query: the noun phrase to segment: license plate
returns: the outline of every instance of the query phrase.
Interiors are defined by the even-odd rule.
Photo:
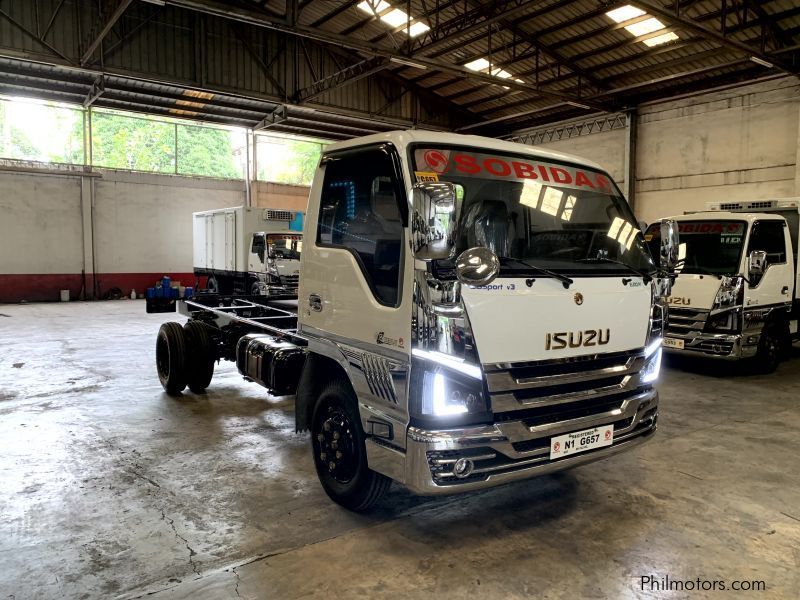
[[[614,425],[607,425],[585,430],[571,433],[551,438],[550,451],[550,459],[560,458],[598,448],[612,445],[614,434]]]
[[[663,339],[663,345],[664,347],[680,349],[684,349],[684,339],[679,339],[667,337]]]

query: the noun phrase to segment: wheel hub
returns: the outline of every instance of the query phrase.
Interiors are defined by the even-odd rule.
[[[319,462],[335,480],[341,483],[348,483],[355,474],[357,467],[357,456],[355,450],[353,428],[347,416],[343,411],[332,408],[321,425],[320,431],[316,436],[316,458]]]

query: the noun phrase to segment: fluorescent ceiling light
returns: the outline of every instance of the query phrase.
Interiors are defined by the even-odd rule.
[[[753,62],[767,68],[773,68],[774,64],[765,60],[755,56],[751,56],[750,59]]]
[[[616,22],[619,23],[647,14],[643,10],[634,7],[630,5],[626,5],[617,9],[607,12],[606,15]]]
[[[381,16],[380,19],[386,23],[394,27],[398,27],[401,25],[405,25],[408,21],[408,14],[404,11],[400,9],[396,8],[386,14]]]
[[[495,68],[491,70],[491,74],[498,77],[505,79],[512,77],[512,75],[506,71],[500,68]]]
[[[664,34],[651,38],[644,40],[644,42],[647,46],[652,47],[666,43],[675,40],[679,39],[679,36],[673,32],[669,32]]]
[[[383,12],[391,7],[389,3],[382,0],[365,0],[356,5],[359,9],[371,15]]]
[[[657,31],[666,27],[663,23],[654,17],[649,18],[649,19],[626,26],[625,29],[635,36],[640,36]]]
[[[480,58],[464,65],[464,67],[474,71],[481,71],[489,68],[490,64],[488,60],[484,58]]]
[[[420,21],[412,23],[412,24],[409,30],[409,34],[411,37],[415,37],[426,32],[431,28],[426,24]]]
[[[580,108],[588,110],[592,110],[592,107],[582,103],[573,101],[566,101],[565,103],[568,105],[578,108]]]
[[[515,81],[519,83],[523,84],[526,83],[522,80],[518,78],[516,78]]]
[[[389,61],[398,64],[423,70],[427,69],[427,66],[413,61],[397,57],[391,57]]]

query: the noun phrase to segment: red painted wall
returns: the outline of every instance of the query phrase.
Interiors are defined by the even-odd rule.
[[[84,275],[78,274],[0,274],[0,303],[13,303],[23,301],[60,301],[60,290],[69,288],[71,300],[80,299],[84,284]],[[101,299],[114,287],[120,288],[124,296],[129,296],[132,288],[139,294],[144,294],[147,287],[152,287],[165,275],[169,276],[173,282],[179,281],[181,285],[194,287],[196,282],[195,277],[192,273],[103,273],[95,275],[98,293],[97,297]],[[85,284],[88,289],[87,298],[91,296],[93,281],[91,276],[86,276]],[[207,285],[204,276],[199,283],[203,286]]]

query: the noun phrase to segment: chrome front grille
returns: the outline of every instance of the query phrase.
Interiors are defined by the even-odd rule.
[[[638,374],[645,362],[643,350],[604,354],[549,361],[484,365],[492,410],[497,421],[520,420],[532,425],[537,425],[608,412],[619,407],[626,398],[635,393],[638,387]]]
[[[676,308],[670,307],[668,314],[667,335],[681,337],[703,332],[708,316],[708,311],[688,308]]]
[[[299,275],[283,275],[279,277],[282,285],[290,288],[297,288],[299,284]]]

